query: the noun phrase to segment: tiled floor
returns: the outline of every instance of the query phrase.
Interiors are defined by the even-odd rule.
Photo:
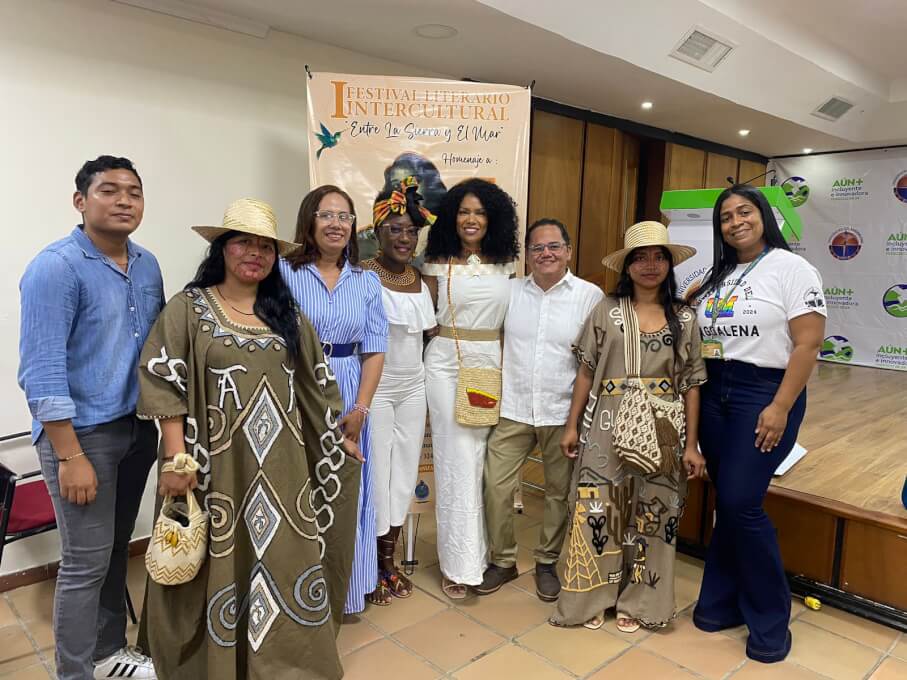
[[[520,547],[518,564],[522,576],[494,595],[482,598],[472,596],[455,605],[441,594],[432,516],[423,516],[417,546],[419,567],[413,577],[417,589],[412,597],[383,608],[371,607],[342,628],[339,643],[348,680],[428,680],[433,678],[551,680],[574,678],[635,680],[709,678],[815,680],[819,678],[889,680],[907,680],[907,635],[830,608],[814,613],[795,600],[792,613],[793,651],[786,662],[767,666],[746,659],[744,652],[745,628],[707,635],[694,628],[689,617],[698,592],[702,563],[680,556],[676,568],[676,593],[679,616],[674,624],[666,630],[625,635],[616,630],[612,615],[600,631],[555,628],[545,623],[553,606],[540,602],[534,594],[532,548],[542,509],[537,497],[525,497],[526,513],[516,517]],[[45,582],[0,595],[0,677],[4,680],[46,680],[53,677],[53,639],[50,625],[53,582]],[[130,590],[137,604],[141,602],[144,574],[139,557],[130,563]]]

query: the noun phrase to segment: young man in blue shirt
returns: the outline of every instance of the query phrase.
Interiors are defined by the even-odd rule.
[[[129,239],[142,220],[144,205],[142,181],[129,159],[103,156],[85,163],[76,176],[73,203],[83,220],[69,235],[47,246],[30,262],[21,281],[20,382],[33,417],[32,437],[56,513],[62,548],[53,612],[57,672],[60,680],[90,680],[109,677],[156,678],[151,660],[127,645],[125,593],[128,549],[149,471],[156,458],[157,432],[153,424],[135,418],[138,393],[137,367],[141,348],[163,304],[163,283],[156,257]]]

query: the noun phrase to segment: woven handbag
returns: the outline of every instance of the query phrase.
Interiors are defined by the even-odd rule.
[[[458,361],[458,375],[456,391],[455,414],[457,422],[462,425],[477,427],[490,427],[496,425],[499,420],[502,383],[502,373],[500,369],[489,367],[468,367],[464,365],[460,346],[451,294],[452,276],[452,264],[450,259],[448,263],[447,295],[451,318],[451,327],[453,331]]]
[[[624,355],[627,372],[627,384],[615,418],[612,434],[612,443],[618,454],[625,463],[645,474],[650,474],[660,471],[669,474],[676,466],[676,462],[669,456],[662,456],[661,444],[675,450],[678,443],[682,444],[685,438],[685,421],[683,400],[667,401],[650,394],[640,378],[641,362],[641,342],[637,316],[628,296],[620,299],[621,312],[624,324]]]
[[[146,568],[151,579],[158,584],[170,586],[190,582],[198,573],[206,557],[208,538],[208,513],[200,508],[193,491],[189,490],[186,495],[186,502],[178,502],[171,496],[165,497],[158,517],[154,525],[145,557]],[[173,471],[185,474],[195,474],[199,464],[188,454],[177,454],[172,462],[165,463],[161,471]]]

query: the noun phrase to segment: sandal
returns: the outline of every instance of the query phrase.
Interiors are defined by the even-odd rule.
[[[377,538],[377,550],[379,574],[384,582],[391,596],[403,599],[411,596],[414,589],[412,582],[401,574],[394,562],[394,556],[397,540],[401,527],[391,527],[390,531],[386,534]]]
[[[365,595],[365,601],[376,606],[389,606],[392,602],[391,592],[388,586],[387,582],[384,578],[380,578],[374,591]]]
[[[387,584],[390,594],[395,597],[402,599],[408,598],[412,595],[414,588],[412,582],[402,574],[394,567],[393,571],[388,570],[384,572],[384,579]]]
[[[604,625],[604,619],[603,615],[597,615],[582,624],[583,627],[592,630],[598,630]],[[574,627],[559,620],[553,616],[547,619],[549,625],[560,628],[569,628]]]
[[[599,630],[603,626],[604,622],[604,617],[601,613],[592,618],[582,624],[584,628],[592,630]]]
[[[456,583],[442,576],[442,589],[446,596],[453,600],[464,600],[467,596],[467,585]]]
[[[631,634],[637,632],[641,626],[640,622],[636,619],[627,615],[628,614],[617,612],[616,626],[619,631],[624,633]]]

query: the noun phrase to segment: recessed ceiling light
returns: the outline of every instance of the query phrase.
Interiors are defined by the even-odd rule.
[[[749,135],[751,130],[747,129],[740,129],[738,133],[739,135],[744,137]]]
[[[425,24],[414,27],[414,32],[417,36],[428,39],[447,39],[456,36],[459,31],[455,28],[447,25],[439,24]]]
[[[649,101],[645,101],[641,103],[641,108],[645,110],[649,110],[653,108],[653,102]]]
[[[812,153],[813,149],[811,148],[803,148],[803,152],[804,154],[808,154]]]

